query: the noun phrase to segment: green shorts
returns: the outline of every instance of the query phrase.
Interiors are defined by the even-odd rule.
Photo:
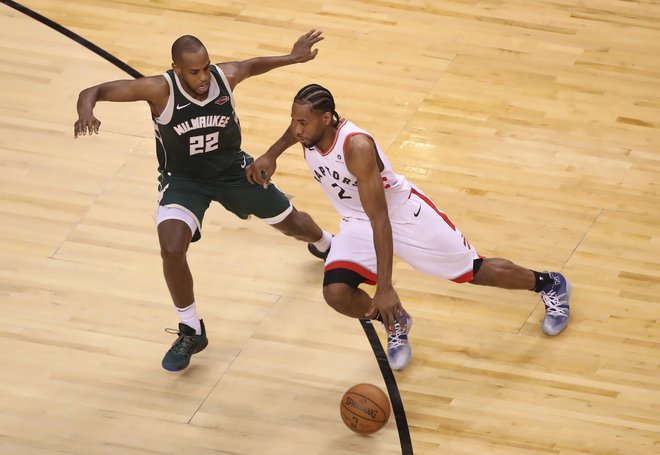
[[[291,204],[286,195],[271,183],[266,190],[260,185],[253,185],[248,182],[245,173],[245,166],[253,162],[253,158],[242,151],[229,168],[218,177],[214,179],[196,179],[165,171],[159,176],[159,188],[160,196],[159,205],[163,206],[181,208],[195,219],[198,229],[194,235],[192,241],[200,240],[203,217],[211,202],[216,201],[223,205],[226,209],[242,219],[247,219],[251,214],[267,221],[279,222],[278,217],[290,210]]]

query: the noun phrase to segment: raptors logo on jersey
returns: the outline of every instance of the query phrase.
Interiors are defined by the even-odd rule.
[[[352,136],[358,134],[363,134],[367,136],[373,141],[380,160],[385,165],[381,175],[389,212],[402,205],[408,198],[411,192],[411,186],[404,177],[393,172],[391,164],[371,135],[346,119],[342,119],[338,125],[335,139],[329,150],[323,151],[316,147],[304,148],[305,159],[315,178],[342,217],[368,219],[359,197],[357,185],[357,179],[348,169],[345,163],[344,148],[347,140]]]

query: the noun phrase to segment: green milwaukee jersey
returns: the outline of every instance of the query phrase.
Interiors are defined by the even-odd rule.
[[[164,74],[170,88],[170,95],[166,107],[159,117],[154,117],[157,155],[159,166],[159,171],[193,178],[206,179],[215,178],[229,167],[241,151],[241,134],[240,125],[234,109],[234,99],[228,82],[223,72],[215,65],[211,65],[211,79],[207,98],[201,102],[184,91],[181,81],[172,69]]]

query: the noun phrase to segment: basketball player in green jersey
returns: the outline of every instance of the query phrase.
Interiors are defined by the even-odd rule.
[[[311,47],[323,39],[321,31],[312,30],[298,38],[289,55],[253,58],[243,61],[211,64],[206,48],[197,38],[186,34],[172,44],[172,69],[162,75],[131,80],[112,81],[85,89],[80,93],[77,105],[79,118],[74,125],[74,137],[99,132],[100,122],[92,113],[97,101],[147,101],[151,110],[155,128],[157,157],[159,165],[160,198],[156,219],[165,279],[180,319],[177,339],[163,358],[162,365],[166,370],[177,371],[186,368],[192,355],[204,349],[208,343],[203,321],[199,318],[195,304],[192,275],[186,257],[189,244],[200,239],[203,216],[211,201],[216,201],[243,220],[254,214],[285,234],[306,242],[311,253],[320,258],[327,256],[332,236],[315,223],[310,216],[295,209],[284,194],[274,184],[266,187],[251,184],[246,180],[245,169],[254,159],[241,150],[241,128],[234,109],[233,88],[247,77],[261,74],[282,66],[309,61],[316,57],[318,50]]]

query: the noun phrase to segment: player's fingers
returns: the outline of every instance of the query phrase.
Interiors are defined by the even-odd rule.
[[[394,321],[391,314],[389,314],[385,312],[381,312],[381,317],[383,321],[383,323],[385,327],[388,332],[393,333],[395,332],[394,327]]]
[[[251,184],[253,184],[253,185],[257,183],[254,179],[254,174],[252,164],[246,166],[245,170],[246,176],[247,181]]]
[[[246,167],[246,176],[248,180],[251,184],[256,184],[264,186],[263,185],[263,179],[261,179],[256,167],[252,164],[251,164]]]
[[[267,189],[270,183],[270,179],[268,176],[268,175],[267,171],[262,169],[259,175],[261,183],[264,189]]]
[[[396,332],[396,328],[395,323],[399,322],[400,327],[401,325],[400,317],[398,311],[397,311],[391,315],[390,319],[391,333],[395,333]]]
[[[403,313],[405,317],[405,325],[406,331],[408,327],[407,326],[410,322],[411,318],[409,314],[404,310],[403,309]],[[403,325],[402,326],[403,328]]]
[[[405,324],[404,325],[404,320],[402,314],[402,312],[398,311],[395,314],[395,318],[396,320],[399,324],[401,328],[401,329],[405,330],[407,328]]]

